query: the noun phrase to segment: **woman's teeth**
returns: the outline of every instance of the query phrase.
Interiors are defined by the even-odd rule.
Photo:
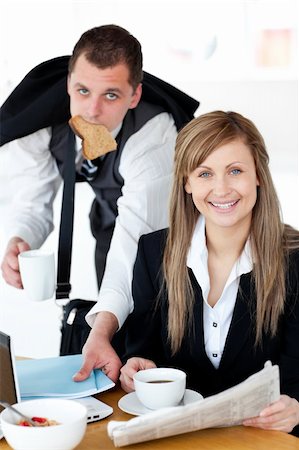
[[[212,205],[218,208],[223,209],[228,209],[233,206],[233,205],[237,203],[237,201],[233,201],[235,202],[223,203],[217,203],[211,202]]]

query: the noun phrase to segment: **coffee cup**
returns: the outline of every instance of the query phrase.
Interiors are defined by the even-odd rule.
[[[36,301],[41,301],[49,299],[53,297],[55,289],[55,266],[54,253],[41,250],[29,250],[20,253],[18,257],[20,274],[24,290],[29,300]]]
[[[186,374],[182,370],[171,368],[153,368],[149,369],[141,370],[134,374],[133,378],[136,395],[140,402],[146,407],[153,410],[165,407],[176,406],[180,403],[184,395],[186,387]]]

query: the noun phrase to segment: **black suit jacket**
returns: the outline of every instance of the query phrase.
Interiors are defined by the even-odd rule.
[[[294,252],[290,257],[287,279],[287,294],[285,311],[280,321],[278,332],[274,337],[264,334],[261,346],[255,347],[255,327],[253,318],[255,301],[255,292],[250,273],[241,276],[240,284],[232,319],[219,369],[215,369],[205,352],[203,326],[203,299],[201,289],[190,269],[190,277],[195,294],[194,317],[193,329],[188,330],[178,354],[172,355],[167,338],[167,294],[164,290],[159,301],[156,300],[161,289],[162,276],[161,266],[167,231],[162,230],[141,237],[134,269],[133,286],[134,310],[128,320],[127,347],[126,357],[139,356],[152,359],[158,365],[179,367],[187,372],[187,386],[207,396],[220,392],[239,383],[252,374],[262,369],[267,359],[280,366],[281,392],[299,399],[299,251]]]
[[[69,56],[62,56],[44,62],[35,67],[30,71],[13,91],[1,107],[0,112],[1,125],[0,130],[0,146],[15,139],[25,136],[45,127],[66,123],[70,119],[69,100],[67,89],[67,83]],[[178,130],[193,118],[196,110],[199,106],[199,102],[173,86],[149,73],[143,71],[142,92],[142,100],[160,106],[166,111],[172,114]]]

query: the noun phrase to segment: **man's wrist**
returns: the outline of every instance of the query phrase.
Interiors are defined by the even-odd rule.
[[[110,342],[118,329],[119,325],[118,326],[118,321],[116,317],[113,313],[106,311],[101,311],[97,313],[92,329],[91,333],[99,338],[106,339]]]

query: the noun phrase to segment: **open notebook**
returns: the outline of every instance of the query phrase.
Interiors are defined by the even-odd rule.
[[[24,388],[23,383],[26,377],[17,366],[21,363],[15,360],[11,339],[11,337],[0,331],[0,399],[4,400],[12,404],[26,399],[21,393],[20,387]],[[100,420],[112,414],[113,410],[110,406],[90,396],[85,396],[81,398],[77,398],[74,400],[84,404],[88,408],[87,423]],[[112,387],[115,385],[110,379],[108,384],[105,379],[106,388],[96,388],[98,392]],[[68,395],[64,398],[74,398],[74,395]],[[18,377],[22,376],[22,383],[20,383]],[[28,369],[29,365],[25,365],[27,370],[33,368]],[[0,435],[2,438],[2,433],[0,428]],[[75,370],[73,373],[78,369],[78,364]],[[0,405],[0,411],[3,409]],[[40,364],[41,368],[44,364]]]

